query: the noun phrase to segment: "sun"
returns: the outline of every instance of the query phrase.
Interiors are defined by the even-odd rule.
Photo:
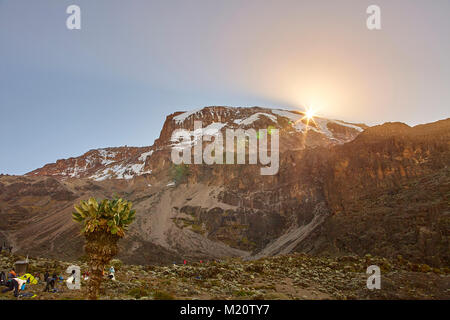
[[[318,116],[317,115],[317,109],[311,106],[307,106],[306,108],[305,106],[304,117],[301,119],[306,119],[308,123],[311,121],[315,122],[314,121],[314,117]]]
[[[316,113],[314,109],[310,108],[307,108],[305,112],[305,116],[307,120],[309,120],[313,119]]]
[[[317,116],[318,109],[315,108],[310,105],[306,107],[302,107],[304,108],[304,111],[302,111],[303,115],[304,116],[296,121],[296,122],[300,121],[306,124],[307,128],[308,131],[310,125],[311,126],[317,126],[315,119],[318,115]]]
[[[312,123],[312,126],[317,126],[317,124],[314,118],[317,116],[317,109],[314,108],[310,106],[307,107],[306,106],[303,112],[304,116],[298,121],[306,121],[307,131]]]

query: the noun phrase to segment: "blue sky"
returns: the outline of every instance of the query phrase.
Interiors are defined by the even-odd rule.
[[[35,1],[0,0],[0,169],[0,173],[22,174],[58,159],[80,155],[92,148],[127,145],[139,146],[151,145],[158,136],[166,116],[172,112],[193,109],[208,105],[261,106],[292,108],[312,104],[325,116],[373,125],[389,121],[401,121],[413,125],[449,117],[450,87],[450,21],[448,17],[450,2],[446,0],[424,1],[411,0],[385,1],[344,0],[340,1],[260,0],[125,1],[111,0],[82,1],[46,0]],[[369,31],[366,27],[366,7],[371,4],[379,4],[382,15],[382,31]],[[81,6],[82,29],[70,31],[66,27],[66,7],[72,4]]]

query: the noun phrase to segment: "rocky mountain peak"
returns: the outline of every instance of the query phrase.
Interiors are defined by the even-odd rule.
[[[342,121],[316,117],[308,123],[302,111],[251,107],[246,108],[222,106],[210,106],[199,109],[183,112],[176,112],[168,116],[163,126],[159,137],[152,146],[144,147],[130,147],[104,148],[91,150],[80,156],[56,161],[56,163],[48,164],[27,174],[29,176],[51,176],[64,179],[73,178],[86,178],[98,181],[109,179],[123,179],[128,180],[138,176],[151,174],[153,169],[161,167],[166,163],[169,150],[177,143],[171,140],[173,132],[178,129],[191,130],[193,135],[194,121],[201,121],[203,129],[209,134],[214,135],[220,132],[224,133],[226,129],[280,129],[280,151],[318,146],[330,146],[351,141],[365,129],[366,125],[346,123]],[[154,152],[160,154],[152,159]]]

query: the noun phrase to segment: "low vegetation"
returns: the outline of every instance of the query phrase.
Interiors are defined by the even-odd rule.
[[[229,259],[221,261],[208,261],[166,266],[146,266],[122,264],[121,268],[116,272],[116,281],[110,280],[104,277],[98,298],[112,300],[116,299],[149,300],[193,299],[253,299],[258,300],[283,299],[450,299],[450,270],[446,268],[437,269],[410,262],[401,257],[392,260],[368,255],[364,257],[346,256],[336,258],[316,257],[300,254],[293,254],[260,259],[256,261],[244,261],[240,259]],[[29,285],[24,292],[35,293],[36,297],[21,297],[18,299],[85,299],[89,296],[88,282],[81,279],[81,290],[69,290],[64,282],[57,283],[58,293],[43,292],[45,284]],[[66,277],[65,270],[72,264],[78,264],[83,272],[89,268],[87,262],[77,261],[66,262],[40,258],[30,258],[29,271],[34,274],[39,273],[41,278],[46,269]],[[379,265],[382,270],[381,290],[369,290],[366,286],[367,277],[366,270],[368,265]],[[25,259],[21,256],[0,255],[0,270],[8,271],[15,261]],[[11,292],[0,295],[0,299],[16,299]]]

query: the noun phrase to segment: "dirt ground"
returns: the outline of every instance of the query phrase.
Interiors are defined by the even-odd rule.
[[[403,261],[389,261],[383,258],[363,257],[343,257],[334,259],[321,257],[315,257],[299,254],[294,254],[260,259],[255,261],[243,261],[239,259],[231,259],[219,262],[199,263],[185,265],[153,266],[121,265],[116,268],[116,282],[105,278],[99,299],[146,299],[167,300],[171,299],[202,300],[210,299],[301,300],[344,299],[450,299],[450,278],[448,270],[433,269]],[[43,292],[45,286],[42,282],[36,285],[28,285],[25,291],[36,295],[32,298],[24,297],[15,298],[12,292],[0,294],[0,299],[67,300],[87,299],[87,281],[81,280],[81,290],[69,290],[64,282],[57,283],[58,292],[54,293]],[[30,270],[43,273],[46,269],[64,275],[64,270],[73,263],[38,258],[30,260]],[[367,280],[366,267],[373,264],[381,266],[381,290],[368,290],[366,284]],[[8,257],[2,256],[0,268],[6,271],[17,257]],[[78,262],[82,272],[87,271],[87,264]]]

